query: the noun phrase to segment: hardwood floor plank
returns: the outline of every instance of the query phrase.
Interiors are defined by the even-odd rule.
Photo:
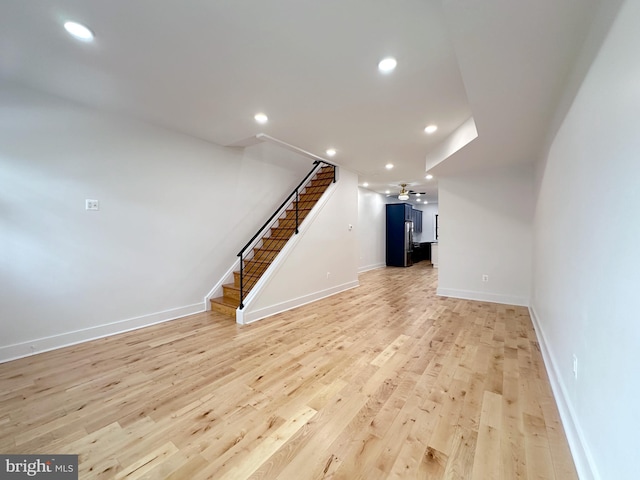
[[[5,453],[78,453],[81,479],[283,479],[287,480],[338,479],[535,479],[576,480],[577,476],[549,384],[533,327],[526,308],[436,296],[437,271],[423,261],[410,268],[383,268],[360,275],[360,287],[241,328],[216,312],[208,312],[0,365],[0,449]]]
[[[479,431],[478,433],[476,455],[475,455],[471,478],[474,480],[499,480],[511,478],[503,470],[503,465],[501,457],[501,436],[500,436],[502,425],[502,396],[486,390],[483,397]]]

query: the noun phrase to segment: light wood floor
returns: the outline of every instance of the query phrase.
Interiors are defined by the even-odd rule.
[[[390,268],[364,273],[358,288],[242,328],[216,312],[200,314],[148,328],[0,365],[0,453],[67,453],[80,455],[80,478],[217,479],[414,479],[577,479],[528,313],[525,308],[436,297],[436,272],[423,261],[408,269]]]

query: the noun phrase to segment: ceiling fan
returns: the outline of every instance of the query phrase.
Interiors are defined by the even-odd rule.
[[[425,194],[425,192],[417,192],[413,190],[406,190],[406,188],[407,184],[404,183],[400,185],[402,187],[399,196],[398,194],[398,199],[404,201],[409,199],[409,195],[411,195],[420,196]]]

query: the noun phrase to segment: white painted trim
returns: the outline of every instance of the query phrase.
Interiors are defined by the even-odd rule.
[[[528,306],[528,298],[522,297],[475,291],[459,290],[455,289],[437,288],[437,295],[442,296],[464,299],[511,305],[524,306]]]
[[[247,313],[244,316],[243,321],[245,325],[279,313],[296,308],[336,294],[359,286],[359,281],[354,281],[332,287],[328,289],[316,292],[296,298],[277,304]]]
[[[359,267],[358,272],[360,274],[368,271],[386,267],[386,263],[376,263],[378,264],[373,264],[365,266]]]
[[[323,162],[333,165],[337,166],[339,165],[324,158],[307,151],[299,147],[290,144],[263,133],[256,134],[256,138],[262,141],[266,141],[280,146],[281,147],[289,150],[312,159]]]
[[[598,470],[570,401],[556,361],[550,349],[545,335],[534,308],[530,305],[529,310],[551,386],[560,416],[578,474],[580,480],[601,480]]]
[[[225,273],[204,298],[205,308],[207,310],[211,310],[210,299],[223,296],[223,290],[222,285],[232,283],[234,282],[233,273],[234,271],[239,269],[239,257],[233,264]]]
[[[198,303],[172,309],[101,325],[51,336],[40,338],[17,344],[0,347],[0,363],[77,344],[161,323],[205,311],[205,305]]]

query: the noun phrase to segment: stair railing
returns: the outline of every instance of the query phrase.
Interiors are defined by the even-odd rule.
[[[237,255],[240,259],[240,297],[239,308],[244,309],[244,262],[249,259],[247,252],[251,252],[260,239],[261,240],[268,229],[272,228],[276,221],[278,221],[286,209],[295,201],[295,234],[299,234],[299,204],[300,192],[305,189],[308,183],[319,170],[325,166],[333,167],[333,183],[336,183],[336,165],[323,160],[314,160],[312,169],[263,225],[252,237]]]

